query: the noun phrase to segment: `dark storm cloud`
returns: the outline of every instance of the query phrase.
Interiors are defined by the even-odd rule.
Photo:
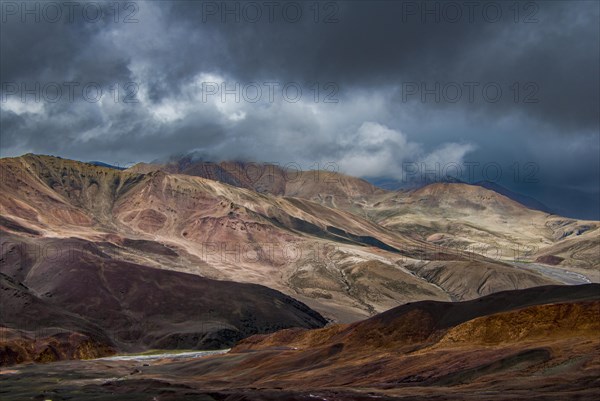
[[[223,45],[232,62],[226,65],[216,58],[212,67],[228,71],[238,78],[250,81],[262,76],[275,76],[282,80],[335,81],[343,88],[370,87],[422,83],[433,89],[435,83],[457,83],[467,90],[463,83],[472,82],[479,84],[474,103],[469,103],[466,108],[478,111],[482,107],[490,113],[524,112],[523,97],[535,93],[531,98],[540,100],[537,104],[527,104],[526,112],[540,119],[572,127],[598,128],[599,5],[592,2],[523,2],[517,5],[499,2],[473,2],[470,8],[458,3],[462,18],[453,24],[454,16],[443,2],[350,1],[338,3],[337,23],[315,24],[311,19],[313,14],[305,8],[306,17],[294,24],[288,23],[280,16],[271,24],[265,16],[257,23],[234,23],[234,16],[226,15],[224,24],[220,10],[225,7],[219,2],[218,12],[209,14],[206,8],[189,2],[172,4],[171,18],[186,22],[191,30],[202,23],[202,29]],[[480,92],[485,83],[499,83],[504,92],[499,103],[486,102]],[[521,98],[517,103],[511,86],[517,83],[533,82],[537,87],[520,88]],[[426,96],[426,102],[445,107],[449,102],[442,100],[437,104],[432,96]],[[194,40],[183,41],[182,46],[194,50]],[[180,77],[194,73],[181,68],[176,74]],[[421,15],[425,8],[438,13]],[[407,98],[420,99],[420,92]],[[200,51],[197,56],[214,56]],[[496,8],[502,17],[496,18]]]
[[[74,13],[73,21],[69,21],[67,17],[54,22],[43,17],[43,2],[29,2],[38,5],[39,11],[33,15],[7,15],[7,3],[16,5],[20,8],[25,2],[3,2],[2,8],[1,43],[2,59],[0,63],[2,75],[2,82],[42,81],[47,82],[59,80],[85,80],[99,82],[109,81],[115,77],[127,77],[129,72],[127,67],[130,61],[126,54],[114,54],[110,41],[106,37],[106,33],[111,27],[111,23],[100,19],[94,22],[84,19],[81,14]],[[68,4],[66,3],[51,2],[55,4]],[[39,22],[34,21],[37,15]]]
[[[2,157],[30,151],[122,164],[196,150],[209,159],[248,159],[285,162],[334,162],[347,172],[356,175],[402,177],[404,162],[423,161],[441,163],[472,161],[497,162],[503,166],[531,161],[539,166],[540,184],[512,182],[514,187],[551,198],[548,186],[565,189],[574,185],[598,193],[599,109],[599,3],[594,1],[476,2],[349,1],[310,3],[256,2],[262,13],[258,22],[251,22],[246,2],[134,2],[130,9],[122,2],[117,17],[107,3],[102,3],[103,17],[93,21],[76,11],[72,20],[34,22],[8,13],[3,3],[0,48]],[[202,96],[203,83],[223,83],[227,85],[272,82],[279,83],[274,102],[265,100],[266,90],[258,103]],[[36,85],[59,84],[64,92],[58,102],[34,101],[31,95],[7,94],[24,84],[29,89]],[[299,102],[282,101],[281,86],[292,81],[304,88]],[[74,100],[68,97],[63,83],[76,81]],[[85,93],[85,86],[102,89],[101,99]],[[303,16],[293,23],[294,12],[283,14],[300,5]],[[503,91],[499,99],[489,99],[497,86]],[[318,103],[313,99],[315,82],[319,86]],[[435,95],[422,92],[440,85]],[[453,90],[458,87],[462,92],[457,101]],[[324,103],[327,94],[338,103]],[[134,22],[125,20],[134,10]],[[268,3],[276,8],[270,15]],[[323,85],[334,83],[333,91]],[[8,2],[22,7],[23,2]]]

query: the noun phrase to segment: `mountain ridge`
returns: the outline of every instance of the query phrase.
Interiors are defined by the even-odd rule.
[[[133,168],[122,171],[86,163],[45,156],[26,155],[0,161],[3,173],[0,207],[2,228],[13,235],[38,238],[78,238],[100,244],[111,244],[111,257],[157,268],[191,273],[215,279],[264,284],[300,300],[332,320],[350,322],[382,311],[401,303],[420,299],[459,300],[480,296],[495,291],[562,282],[564,266],[597,282],[597,222],[582,222],[533,211],[493,191],[465,184],[435,184],[416,190],[398,193],[374,191],[372,186],[365,186],[365,194],[346,184],[337,187],[318,181],[286,196],[237,187],[194,175],[173,174],[158,168],[142,173]],[[548,264],[539,269],[513,265],[518,253],[519,260]],[[504,253],[497,255],[484,247],[495,246]],[[539,248],[523,249],[533,241],[537,241]],[[464,277],[464,283],[455,280],[459,276]]]

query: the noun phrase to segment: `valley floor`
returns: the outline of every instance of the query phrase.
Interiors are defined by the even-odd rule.
[[[500,380],[474,384],[444,386],[440,385],[399,384],[390,388],[368,387],[309,388],[282,388],[275,385],[271,388],[237,387],[234,379],[219,386],[204,384],[202,380],[180,374],[179,370],[203,356],[196,355],[177,358],[167,357],[149,360],[109,360],[63,361],[45,365],[28,364],[9,367],[0,371],[0,399],[4,401],[15,401],[36,399],[57,401],[61,400],[94,401],[123,400],[140,401],[154,400],[236,401],[320,401],[359,401],[376,400],[381,401],[404,400],[484,400],[504,401],[521,399],[548,400],[597,400],[598,383],[593,371],[576,381],[562,380],[557,383],[548,372],[548,376],[525,377],[508,382]],[[579,361],[575,358],[567,364],[554,368],[568,370],[569,364],[577,365]],[[219,359],[214,359],[215,366],[219,365]],[[265,357],[269,357],[271,353],[267,351]],[[586,382],[590,387],[585,389]]]

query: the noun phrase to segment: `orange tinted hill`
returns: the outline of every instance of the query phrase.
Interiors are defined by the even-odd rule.
[[[600,366],[597,356],[600,346],[597,334],[600,329],[600,285],[583,285],[574,287],[553,286],[498,293],[475,300],[461,303],[419,302],[399,307],[361,322],[349,325],[337,325],[315,330],[287,330],[269,335],[254,336],[240,342],[229,354],[212,361],[188,362],[176,368],[181,375],[198,380],[197,385],[218,388],[228,381],[236,384],[228,391],[247,394],[250,388],[272,389],[276,386],[281,393],[310,391],[314,394],[327,394],[328,390],[337,389],[340,400],[356,399],[349,395],[343,396],[344,389],[355,389],[357,395],[388,396],[441,399],[471,399],[468,394],[489,391],[487,399],[505,399],[534,392],[538,395],[559,399],[566,394],[577,394],[580,399],[592,399]],[[209,366],[218,366],[217,371],[210,371]]]
[[[237,350],[256,349],[263,347],[282,346],[323,345],[341,342],[347,347],[366,349],[396,349],[408,344],[423,344],[439,339],[439,335],[449,329],[479,318],[509,312],[519,314],[518,310],[542,305],[587,302],[600,302],[600,285],[596,284],[575,286],[552,286],[536,287],[524,290],[498,292],[478,299],[457,303],[426,301],[410,303],[394,308],[363,321],[350,325],[335,326],[312,331],[298,331],[283,335],[285,332],[264,336],[252,337],[242,341],[237,346]],[[600,321],[594,322],[590,314],[581,314],[582,322],[588,322],[590,330],[596,326],[600,329]],[[585,306],[586,312],[593,311],[595,307]],[[474,324],[486,325],[486,320],[481,320]],[[531,316],[528,323],[534,324],[535,316]]]
[[[599,338],[600,289],[598,285],[554,286],[499,293],[473,301],[458,303],[419,302],[395,308],[385,313],[352,325],[336,325],[314,330],[288,329],[273,334],[253,336],[241,342],[228,354],[199,358],[169,358],[140,364],[139,360],[119,362],[97,361],[63,363],[55,367],[51,364],[43,371],[50,379],[33,389],[25,385],[26,379],[41,374],[34,365],[21,366],[3,379],[3,388],[28,397],[39,393],[53,391],[64,397],[77,394],[81,399],[95,399],[117,395],[124,399],[136,394],[141,399],[167,396],[172,399],[239,400],[258,401],[292,400],[305,401],[316,399],[347,401],[426,399],[431,400],[480,400],[506,401],[518,399],[561,400],[596,400],[600,383]]]

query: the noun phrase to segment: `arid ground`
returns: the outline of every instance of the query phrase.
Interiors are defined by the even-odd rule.
[[[239,400],[470,399],[593,399],[599,388],[599,361],[600,286],[600,222],[571,219],[528,208],[507,196],[481,186],[458,183],[434,183],[415,190],[386,191],[357,178],[329,172],[307,171],[290,180],[285,170],[262,164],[264,176],[249,177],[244,163],[195,163],[185,159],[168,164],[141,164],[122,170],[53,157],[30,155],[1,159],[1,327],[2,399],[173,399]],[[226,354],[177,354],[182,351],[230,349]],[[161,357],[101,358],[152,351]]]

